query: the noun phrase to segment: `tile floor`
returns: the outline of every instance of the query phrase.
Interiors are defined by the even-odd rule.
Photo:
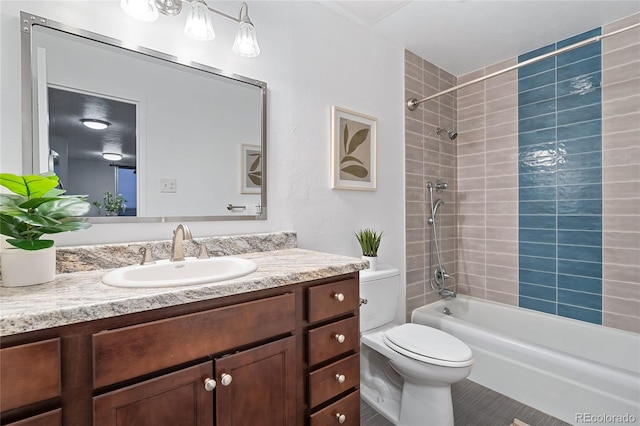
[[[452,394],[454,409],[455,426],[509,426],[515,418],[532,426],[570,426],[569,424],[502,395],[469,380],[465,380],[452,386]],[[392,426],[392,424],[365,403],[361,402],[361,426]]]

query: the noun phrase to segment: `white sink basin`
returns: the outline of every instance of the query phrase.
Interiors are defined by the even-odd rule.
[[[150,288],[193,285],[227,280],[244,276],[257,270],[257,264],[250,260],[232,257],[215,257],[207,259],[188,258],[184,261],[172,262],[168,260],[161,260],[153,264],[128,266],[114,270],[103,276],[102,282],[110,286],[136,288]]]

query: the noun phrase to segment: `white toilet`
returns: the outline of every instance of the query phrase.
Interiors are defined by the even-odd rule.
[[[470,348],[457,338],[437,329],[412,323],[402,324],[394,323],[400,290],[400,278],[398,269],[380,265],[376,271],[360,271],[360,297],[368,301],[360,307],[361,353],[361,395],[364,400],[392,423],[403,426],[446,426],[454,424],[451,385],[466,378],[472,369],[473,357]]]

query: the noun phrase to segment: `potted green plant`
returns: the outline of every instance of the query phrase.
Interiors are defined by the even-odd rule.
[[[20,176],[3,172],[0,176],[0,185],[11,191],[12,194],[0,193],[0,233],[8,237],[5,241],[13,247],[3,247],[1,259],[2,286],[21,286],[37,284],[52,281],[55,277],[55,248],[53,240],[41,238],[46,235],[85,229],[91,226],[84,218],[77,217],[87,214],[91,207],[84,196],[74,196],[62,195],[66,192],[58,188],[58,177],[53,173]]]
[[[109,191],[105,191],[103,194],[103,202],[101,203],[96,201],[92,203],[98,210],[98,215],[100,215],[103,208],[104,208],[107,216],[117,216],[121,212],[125,212],[127,199],[126,201],[120,193],[115,196]]]
[[[383,232],[378,232],[369,228],[365,228],[354,233],[361,247],[363,259],[369,260],[370,270],[376,270],[377,266],[377,253],[380,245]]]

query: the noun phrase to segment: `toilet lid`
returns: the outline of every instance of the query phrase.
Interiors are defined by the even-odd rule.
[[[395,349],[402,349],[401,352],[416,359],[439,364],[463,363],[467,365],[472,361],[472,353],[470,348],[463,342],[457,338],[442,331],[434,328],[422,325],[410,323],[406,323],[386,331],[384,335],[384,340],[387,345]]]

